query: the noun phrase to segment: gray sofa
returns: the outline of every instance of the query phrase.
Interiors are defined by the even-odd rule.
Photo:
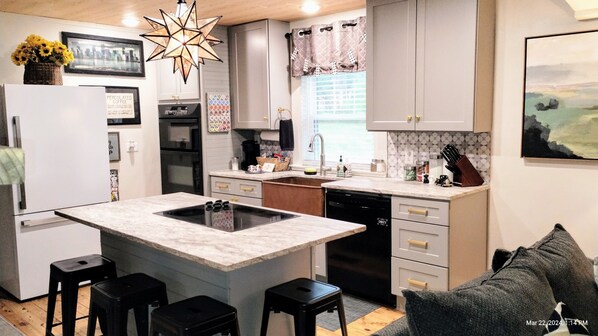
[[[559,223],[549,234],[529,248],[521,247],[512,252],[497,249],[493,261],[493,268],[475,279],[449,291],[418,291],[404,290],[406,316],[392,323],[383,329],[372,335],[379,336],[465,336],[469,335],[524,336],[531,335],[538,336],[547,333],[545,324],[556,324],[547,321],[561,315],[555,315],[555,308],[559,302],[565,303],[569,319],[559,327],[572,329],[572,333],[583,335],[588,331],[593,335],[598,335],[598,287],[595,282],[592,262],[584,254],[570,235]],[[558,328],[557,324],[549,326],[550,330]]]

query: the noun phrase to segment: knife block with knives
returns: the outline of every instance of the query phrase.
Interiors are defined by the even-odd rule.
[[[483,184],[484,180],[472,164],[466,155],[461,155],[455,147],[449,144],[445,146],[441,153],[444,158],[447,162],[446,168],[453,172],[453,181],[454,185],[463,187],[478,186]]]

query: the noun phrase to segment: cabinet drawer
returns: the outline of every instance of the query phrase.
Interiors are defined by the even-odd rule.
[[[261,181],[246,180],[240,179],[229,178],[219,177],[211,177],[211,190],[216,193],[220,193],[231,194],[248,197],[262,198],[262,190]]]
[[[395,218],[431,224],[436,224],[448,226],[449,224],[449,202],[399,197],[392,197],[392,217]]]
[[[237,195],[227,194],[212,192],[212,197],[215,198],[236,203],[242,203],[250,205],[258,206],[262,206],[262,199],[258,198],[239,196]]]
[[[392,254],[393,256],[440,266],[448,267],[448,227],[435,225],[425,224],[402,220],[392,219]]]
[[[212,192],[225,193],[234,193],[235,185],[236,180],[227,178],[213,177],[211,177],[211,188]]]
[[[392,257],[391,264],[391,292],[396,295],[402,296],[402,290],[406,289],[415,290],[437,290],[444,291],[448,290],[448,269],[446,268],[435,266],[394,257]]]
[[[235,194],[242,196],[262,198],[262,184],[260,181],[242,180],[237,180]]]

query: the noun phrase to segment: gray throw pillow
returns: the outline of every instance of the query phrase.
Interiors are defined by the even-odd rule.
[[[529,251],[543,266],[546,270],[546,276],[552,288],[554,297],[557,302],[564,302],[570,310],[578,319],[588,321],[587,326],[591,334],[598,335],[598,288],[594,280],[592,261],[587,258],[572,237],[560,224],[556,224],[553,230],[545,237],[530,247]]]
[[[528,336],[539,336],[542,332],[543,326],[538,321],[547,319],[556,305],[550,286],[543,271],[525,248],[518,248],[501,268],[480,284],[472,283],[469,287],[463,286],[446,292],[403,290],[406,301],[406,314],[412,334],[420,336],[461,336],[468,335],[503,336],[507,335]]]

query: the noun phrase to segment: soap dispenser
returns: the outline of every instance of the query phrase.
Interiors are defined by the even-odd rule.
[[[344,177],[345,175],[344,171],[344,167],[342,158],[342,154],[339,159],[339,161],[337,165],[337,177]]]

